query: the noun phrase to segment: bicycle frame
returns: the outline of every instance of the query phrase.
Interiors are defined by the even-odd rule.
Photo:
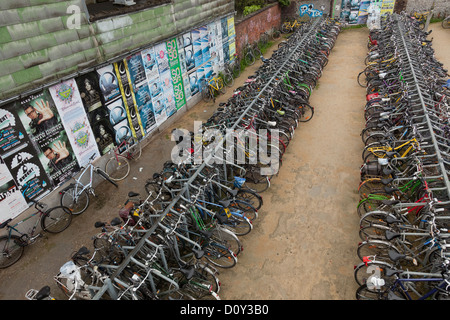
[[[396,279],[394,283],[389,289],[390,291],[394,291],[398,288],[400,288],[402,293],[406,296],[408,300],[414,300],[408,292],[410,290],[417,294],[420,297],[416,300],[426,300],[441,289],[446,292],[446,287],[449,286],[449,282],[443,278],[438,274],[430,274],[437,278],[419,278],[415,279],[405,278],[407,279],[400,278]],[[410,285],[407,284],[411,282],[415,283],[420,282],[440,282],[440,284],[429,291],[423,295],[421,295]],[[414,274],[425,276],[430,275],[426,273],[412,272],[407,272],[408,276]]]

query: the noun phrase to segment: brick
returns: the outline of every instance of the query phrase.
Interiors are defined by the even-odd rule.
[[[38,22],[39,26],[39,29],[42,34],[57,32],[57,31],[64,30],[65,28],[64,23],[63,25],[61,17],[55,17],[53,18],[49,18],[41,20]]]
[[[11,75],[7,75],[3,76],[0,76],[0,98],[3,99],[7,98],[6,94],[7,92],[15,87],[15,83]]]
[[[42,78],[42,74],[38,66],[35,66],[30,68],[13,73],[12,76],[16,85],[18,86],[32,82]]]
[[[12,37],[10,35],[7,27],[0,27],[0,44],[2,44],[7,43],[12,41]]]
[[[58,44],[53,34],[43,34],[45,35],[41,35],[28,39],[28,41],[34,52],[35,51],[41,50],[46,48],[50,48],[57,45]]]
[[[12,25],[16,24],[21,23],[20,17],[19,16],[17,10],[13,9],[11,10],[6,10],[0,11],[0,26],[5,26]]]
[[[2,55],[4,59],[9,59],[7,58],[15,57],[20,55],[29,53],[33,51],[27,39],[16,41],[15,41],[4,44],[0,44],[0,51],[2,51]]]
[[[24,69],[24,67],[20,58],[21,57],[12,57],[12,58],[5,60],[0,61],[0,77],[3,76],[19,71]]]
[[[11,36],[12,40],[20,40],[22,39],[34,37],[39,35],[39,30],[38,23],[36,22],[31,22],[27,23],[18,24],[7,26],[7,28]]]

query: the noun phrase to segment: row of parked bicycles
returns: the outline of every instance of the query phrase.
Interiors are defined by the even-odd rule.
[[[261,194],[270,187],[270,182],[277,174],[288,146],[299,126],[312,118],[314,109],[309,103],[309,99],[341,28],[338,22],[329,18],[318,18],[296,30],[263,64],[227,102],[222,103],[210,119],[194,132],[175,129],[172,133],[178,145],[177,151],[161,170],[145,182],[145,195],[130,191],[128,199],[116,218],[108,222],[96,222],[99,233],[93,236],[93,249],[83,247],[71,255],[71,259],[60,268],[60,273],[55,276],[56,283],[68,299],[157,300],[210,300],[220,299],[219,270],[234,268],[243,250],[242,239],[252,231],[258,220],[263,202]],[[29,297],[48,297],[48,287],[41,292],[30,291]],[[202,156],[202,161],[196,162],[198,153]]]
[[[362,153],[361,180],[358,190],[360,198],[357,208],[360,225],[359,233],[361,240],[357,248],[357,254],[361,262],[354,268],[354,276],[357,283],[356,298],[360,300],[393,300],[448,299],[450,293],[449,252],[450,190],[449,177],[450,159],[449,113],[450,99],[450,84],[448,80],[448,72],[435,57],[432,42],[428,36],[432,31],[424,31],[416,20],[404,14],[392,14],[382,19],[380,29],[371,30],[368,40],[368,51],[365,68],[358,77],[358,83],[367,89],[366,103],[364,113],[366,124],[360,135],[365,146]]]

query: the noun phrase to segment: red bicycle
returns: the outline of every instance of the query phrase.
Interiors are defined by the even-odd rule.
[[[142,153],[141,143],[134,137],[131,137],[127,139],[123,139],[121,143],[114,150],[114,155],[110,158],[106,164],[105,170],[111,179],[115,181],[119,181],[125,179],[128,175],[130,171],[130,165],[129,160],[135,160],[139,159]]]

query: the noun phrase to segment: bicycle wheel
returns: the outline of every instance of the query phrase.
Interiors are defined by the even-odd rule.
[[[442,27],[445,29],[450,29],[450,17],[445,18],[442,22]]]
[[[236,195],[236,199],[240,200],[244,202],[244,206],[240,206],[241,202],[236,202],[239,207],[244,209],[244,208],[248,206],[245,204],[250,204],[255,210],[259,210],[263,204],[263,200],[261,196],[256,192],[248,189],[241,189],[243,188],[239,189]]]
[[[24,250],[24,246],[20,245],[22,241],[19,236],[12,235],[10,236],[4,236],[0,237],[0,251],[1,249],[0,258],[0,269],[6,268],[16,263],[20,259],[23,254]]]
[[[367,262],[362,262],[354,268],[354,278],[358,285],[362,285],[367,284],[367,280],[372,276],[376,276],[385,280],[386,284],[392,283],[395,281],[394,276],[388,277],[386,275],[386,271],[389,269],[394,269],[392,265],[386,262],[382,261],[369,261]]]
[[[376,256],[377,258],[385,261],[389,261],[389,257],[388,252],[391,250],[395,251],[399,253],[398,249],[389,242],[380,240],[367,240],[358,245],[357,252],[358,257],[363,261],[364,257],[372,256]]]
[[[306,103],[302,103],[297,107],[299,108],[301,112],[301,116],[299,119],[300,122],[307,122],[311,120],[314,114],[314,108],[310,105]]]
[[[130,171],[130,165],[128,160],[126,157],[119,155],[114,155],[114,156],[110,158],[106,164],[105,169],[106,173],[111,179],[115,181],[119,181],[125,179],[128,175]]]
[[[235,60],[232,67],[232,72],[234,77],[237,78],[240,76],[241,72],[241,64],[239,59],[235,58]]]
[[[368,289],[366,284],[364,284],[359,287],[356,291],[356,299],[359,300],[366,300],[370,301],[375,300],[387,300],[387,294],[388,293],[375,290],[372,290]]]
[[[217,226],[217,227],[211,230],[212,229],[208,230],[212,232],[210,239],[212,239],[215,243],[219,243],[226,247],[238,256],[243,247],[241,242],[237,236],[236,234],[235,234],[229,230],[220,226]]]
[[[84,186],[72,186],[62,192],[60,202],[61,206],[66,207],[72,210],[72,215],[77,215],[82,213],[88,208],[90,200],[88,192],[85,190],[81,191]]]
[[[235,81],[235,80],[232,73],[231,72],[227,70],[228,71],[224,71],[224,82],[226,86],[231,87],[232,87]]]
[[[203,101],[208,102],[210,102],[213,98],[213,97],[210,90],[210,86],[208,85],[204,85],[201,90],[201,94]]]
[[[142,153],[142,148],[141,143],[137,138],[133,137],[130,139],[134,142],[133,143],[127,150],[128,154],[132,157],[132,159],[136,160],[140,158]]]
[[[248,65],[253,65],[255,63],[256,59],[253,53],[251,52],[247,52],[249,53],[246,53],[244,57],[245,61],[247,64]]]
[[[203,248],[205,252],[205,258],[214,265],[223,268],[231,268],[235,266],[237,262],[237,258],[236,254],[227,248],[223,245],[212,240],[209,244]]]
[[[284,23],[281,27],[281,33],[285,33],[283,34],[290,33],[292,31],[290,25],[289,27],[289,23]]]
[[[68,228],[71,223],[72,219],[72,213],[70,209],[66,207],[59,206],[52,208],[46,212],[41,221],[41,226],[44,231],[51,233],[59,233],[63,231]]]
[[[217,83],[218,88],[220,93],[223,94],[227,93],[226,92],[226,86],[224,84],[224,80],[223,82],[222,78],[218,78]]]
[[[271,36],[273,40],[277,40],[281,37],[281,33],[278,29],[274,28],[272,30]]]
[[[112,184],[116,187],[118,187],[117,183],[116,183],[112,180],[108,174],[101,169],[97,167],[96,169],[95,167],[95,172],[104,178],[104,179]]]

